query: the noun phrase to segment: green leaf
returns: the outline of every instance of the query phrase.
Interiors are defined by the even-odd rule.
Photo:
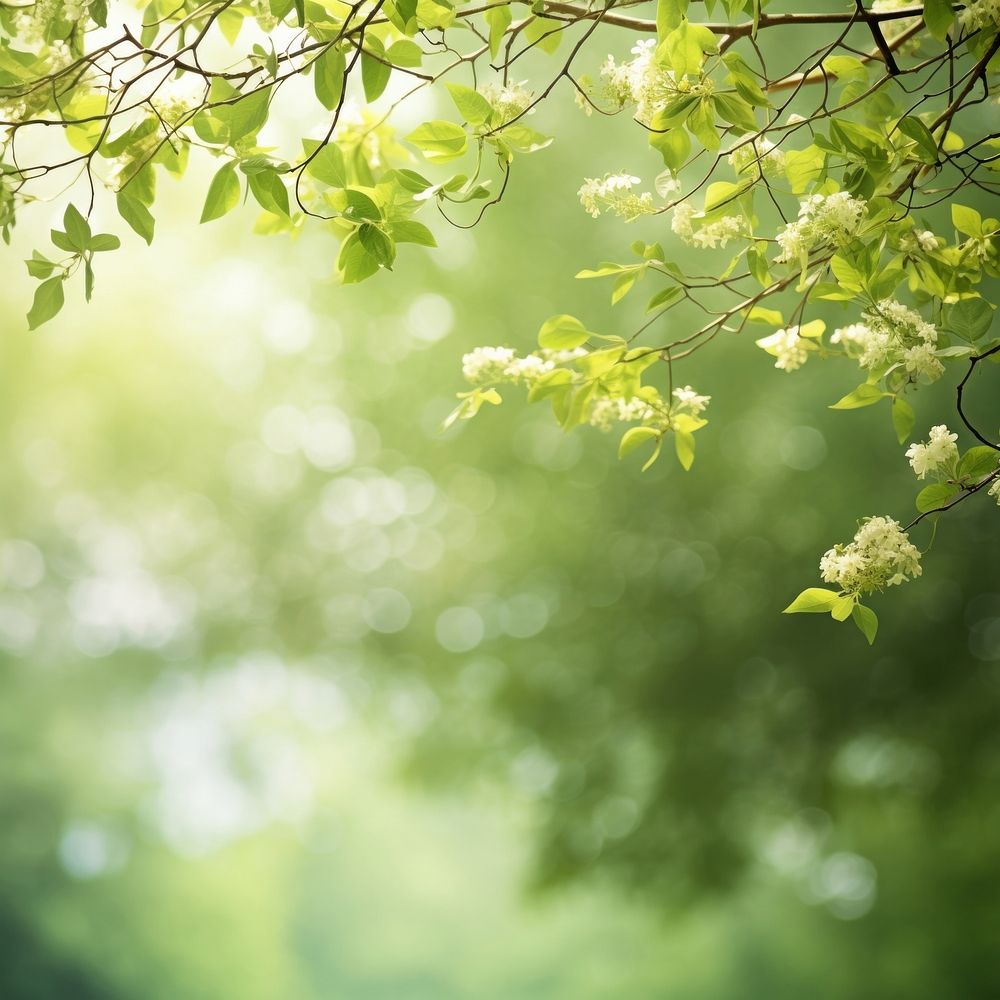
[[[333,200],[344,216],[352,221],[370,221],[379,222],[382,218],[382,212],[378,205],[368,194],[354,188],[350,188],[337,193]]]
[[[458,158],[466,151],[468,138],[464,129],[450,121],[436,120],[421,124],[406,137],[408,141],[422,150],[427,159],[437,162],[444,162]]]
[[[25,261],[29,273],[33,278],[42,279],[49,277],[56,268],[56,264],[48,260],[37,251],[33,251],[33,257]]]
[[[917,118],[912,116],[904,116],[898,123],[898,130],[916,143],[922,160],[927,163],[934,164],[938,159],[938,150],[937,145],[931,133],[925,124]]]
[[[492,59],[496,59],[505,33],[512,21],[512,15],[509,4],[503,3],[491,7],[485,12],[484,16],[489,28],[489,44]]]
[[[800,593],[789,606],[784,609],[782,613],[788,614],[793,613],[829,613],[842,595],[830,590],[821,588],[808,588]]]
[[[833,404],[828,408],[841,410],[854,409],[872,405],[891,394],[881,390],[876,386],[865,383],[859,386],[854,390],[840,399],[837,403]]]
[[[675,449],[678,460],[685,471],[689,471],[693,464],[695,456],[695,441],[694,436],[691,432],[677,428],[676,427],[674,433]]]
[[[936,483],[928,486],[921,490],[915,501],[916,509],[923,514],[943,507],[960,491],[960,487],[947,483]]]
[[[650,427],[638,426],[626,430],[619,443],[618,454],[619,459],[623,458],[647,441],[659,439],[661,435],[658,431]]]
[[[911,405],[905,400],[897,396],[893,401],[891,411],[893,425],[897,436],[898,441],[901,445],[910,437],[915,420],[915,414]]]
[[[361,242],[357,232],[353,232],[344,242],[338,257],[337,267],[342,279],[345,284],[358,283],[375,274],[380,270],[379,262],[368,252]]]
[[[988,332],[993,322],[994,311],[990,304],[981,298],[965,298],[946,308],[944,314],[944,327],[970,341],[977,340]]]
[[[556,350],[569,350],[583,345],[591,335],[580,321],[571,315],[561,314],[552,317],[543,323],[538,335],[539,347]]]
[[[86,249],[91,236],[91,226],[71,202],[65,209],[63,220],[65,231],[69,239],[72,249],[81,252]]]
[[[651,456],[647,460],[644,464],[641,469],[642,472],[648,471],[658,459],[661,452],[663,439],[661,437],[658,441]]]
[[[338,106],[343,92],[346,63],[343,52],[331,45],[314,62],[314,88],[317,97],[327,110],[333,110]]]
[[[837,621],[844,621],[851,616],[855,602],[853,595],[841,595],[834,603],[830,610],[831,616]]]
[[[962,456],[958,470],[958,477],[977,481],[996,471],[1000,462],[1000,452],[987,446],[975,446],[970,449]]]
[[[362,51],[361,60],[361,68],[362,82],[366,100],[370,103],[375,101],[384,91],[391,77],[392,70],[386,61],[386,56],[381,42],[373,36],[365,40],[366,48]]]
[[[423,51],[418,44],[409,39],[401,39],[390,45],[386,52],[387,59],[394,65],[405,68],[413,68],[422,65]]]
[[[94,252],[106,252],[116,250],[120,248],[120,240],[117,236],[112,234],[103,233],[95,235],[91,238],[88,245],[88,249]]]
[[[268,169],[249,175],[248,180],[248,185],[258,203],[264,210],[276,215],[289,216],[289,203],[288,194],[280,175],[276,170]]]
[[[342,188],[347,186],[348,180],[346,167],[343,155],[339,147],[332,141],[325,144],[320,148],[320,144],[313,140],[305,140],[303,144],[307,154],[315,154],[306,167],[306,172],[323,183],[336,188]]]
[[[521,152],[530,153],[547,147],[553,142],[552,138],[520,124],[516,123],[504,127],[500,134],[504,142],[510,147]]]
[[[358,230],[358,238],[365,249],[382,267],[391,267],[395,257],[395,248],[392,241],[379,227],[369,223],[363,223]]]
[[[401,220],[391,224],[390,228],[392,237],[397,243],[411,243],[431,247],[437,247],[435,238],[430,230],[424,224],[411,220]]]
[[[671,31],[677,28],[686,15],[689,0],[657,0],[656,18],[657,34],[660,41]]]
[[[80,251],[75,241],[66,233],[60,230],[52,229],[50,232],[50,237],[54,245],[58,248],[71,253],[79,253]]]
[[[118,193],[116,201],[119,215],[147,244],[151,244],[154,235],[155,221],[147,206],[128,187]]]
[[[973,208],[957,204],[952,204],[951,213],[953,225],[958,232],[976,238],[983,236],[983,222],[980,213]]]
[[[652,296],[646,306],[646,313],[666,305],[681,295],[681,290],[680,286],[673,285],[664,289]]]
[[[954,19],[954,10],[950,0],[924,0],[924,20],[930,32],[937,40],[942,41],[946,38],[949,29]]]
[[[863,634],[871,646],[874,642],[878,628],[878,619],[874,611],[866,606],[859,604],[855,604],[852,613],[852,618],[857,627]]]
[[[731,94],[717,93],[713,98],[716,111],[721,118],[740,129],[750,132],[756,132],[758,125],[751,105],[736,95]]]
[[[690,137],[683,128],[668,128],[663,132],[652,131],[649,136],[649,144],[661,153],[665,166],[676,174],[687,160],[691,152],[692,144]]]
[[[41,283],[37,288],[34,295],[32,306],[27,315],[29,329],[34,330],[55,316],[63,308],[64,300],[63,275],[49,279]]]
[[[213,114],[228,128],[228,143],[233,144],[246,137],[257,133],[267,121],[269,102],[271,87],[264,87],[239,98],[235,103],[213,108]]]
[[[492,106],[482,95],[472,88],[460,84],[448,82],[446,86],[455,106],[466,122],[471,125],[476,126],[485,124],[490,118],[493,112]]]
[[[204,223],[220,218],[236,207],[240,199],[241,188],[239,180],[236,174],[236,161],[228,161],[214,176],[210,184],[200,221]]]

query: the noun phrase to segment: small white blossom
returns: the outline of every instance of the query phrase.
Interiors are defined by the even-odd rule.
[[[689,385],[673,389],[672,395],[676,401],[675,410],[688,413],[692,416],[696,416],[704,411],[711,399],[711,396],[699,394]]]
[[[595,219],[605,212],[610,212],[631,220],[654,211],[653,195],[649,192],[633,193],[632,188],[642,183],[640,178],[624,173],[606,175],[602,178],[587,178],[578,193],[582,206]]]
[[[950,432],[946,425],[938,425],[931,428],[929,440],[925,443],[911,443],[905,455],[918,479],[924,479],[928,473],[943,473],[953,470],[959,456],[957,444],[958,435]]]
[[[793,326],[786,329],[781,329],[767,337],[756,340],[756,344],[776,359],[774,367],[789,372],[796,370],[806,363],[809,354],[805,339],[799,336],[799,326]]]
[[[824,581],[836,585],[849,594],[869,593],[887,586],[898,585],[921,574],[920,552],[911,542],[897,521],[889,517],[872,517],[863,521],[851,543],[836,546],[825,553],[820,562],[820,570]]]
[[[988,491],[988,495],[993,496],[996,500],[999,507],[1000,505],[1000,477],[993,482]]]
[[[932,253],[942,245],[942,241],[930,231],[916,229],[904,234],[900,239],[900,249],[911,256],[920,253]]]

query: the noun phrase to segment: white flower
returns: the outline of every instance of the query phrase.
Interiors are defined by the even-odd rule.
[[[725,216],[711,223],[701,224],[699,228],[694,228],[699,215],[691,205],[685,202],[676,206],[671,223],[672,230],[686,244],[701,248],[725,247],[729,241],[742,235],[745,228],[744,219],[736,216]]]
[[[920,552],[911,542],[897,521],[889,517],[871,517],[862,522],[851,543],[836,546],[825,553],[820,562],[820,570],[824,581],[838,586],[849,594],[867,593],[904,582],[921,574]]]
[[[845,244],[856,234],[867,211],[867,206],[864,201],[852,197],[849,193],[841,191],[827,196],[818,194],[810,196],[800,203],[798,219],[792,223],[788,223],[776,237],[782,252],[776,260],[783,262],[798,260],[805,268],[809,253],[818,246],[829,243],[839,246]]]
[[[900,250],[912,256],[919,253],[931,253],[939,248],[942,244],[941,240],[928,230],[921,230],[916,229],[906,233],[900,238]]]
[[[624,173],[606,175],[602,178],[587,178],[577,193],[582,205],[587,212],[596,219],[603,212],[611,212],[630,220],[654,211],[653,195],[649,192],[633,193],[631,189],[642,182],[640,178]]]
[[[928,253],[934,251],[941,245],[941,241],[929,230],[916,230],[914,234],[921,249]]]
[[[882,300],[872,309],[862,314],[862,321],[836,330],[830,339],[832,344],[842,344],[848,356],[857,358],[861,367],[869,369],[883,369],[899,365],[911,376],[911,382],[920,379],[931,382],[943,373],[943,366],[936,354],[938,336],[936,328],[914,311],[894,300]]]
[[[793,326],[786,329],[780,329],[770,336],[756,340],[756,344],[772,356],[776,358],[775,367],[786,372],[791,372],[801,367],[808,359],[807,341],[799,336],[799,326]]]
[[[997,501],[998,506],[1000,506],[1000,477],[993,482],[988,491],[989,495],[994,497]]]
[[[676,401],[675,409],[695,416],[704,411],[711,399],[711,396],[701,395],[694,391],[692,387],[689,385],[674,389],[672,394]]]
[[[959,457],[957,444],[958,435],[950,432],[946,425],[938,425],[931,428],[929,440],[925,443],[912,443],[906,452],[906,457],[918,479],[924,479],[928,473],[946,472],[953,468]]]

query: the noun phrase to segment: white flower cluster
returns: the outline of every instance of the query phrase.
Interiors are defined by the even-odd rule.
[[[82,0],[36,0],[31,9],[20,12],[15,19],[15,28],[19,40],[35,46],[43,41],[49,25],[53,23],[65,25],[67,32],[83,19],[85,9]],[[50,46],[50,53],[55,69],[68,63],[70,54],[68,46],[63,42],[53,42]]]
[[[837,545],[825,553],[820,562],[820,570],[824,581],[838,586],[845,592],[851,594],[870,593],[888,586],[901,584],[921,574],[920,554],[896,520],[879,516],[866,519],[859,528],[852,542],[845,545]]]
[[[783,170],[785,161],[785,153],[764,136],[750,142],[746,142],[737,147],[728,157],[729,163],[737,173],[751,172],[756,176],[758,172],[767,175],[779,173]]]
[[[843,344],[849,355],[857,358],[862,368],[873,369],[901,365],[912,378],[924,377],[928,381],[933,381],[943,373],[944,369],[936,354],[938,335],[936,328],[917,313],[896,300],[881,300],[873,309],[862,313],[862,322],[835,332],[830,341]]]
[[[656,44],[655,39],[647,39],[638,42],[630,51],[634,58],[619,65],[610,54],[600,69],[603,86],[603,96],[620,108],[633,104],[637,106],[637,117],[647,121],[665,101],[675,89],[673,77],[668,71],[657,65],[654,59]]]
[[[533,92],[525,88],[522,82],[503,86],[495,84],[488,84],[482,88],[481,93],[493,108],[498,124],[504,124],[519,116],[528,108],[533,98]]]
[[[801,202],[797,221],[786,225],[776,239],[782,249],[777,261],[790,261],[799,260],[805,266],[810,252],[818,246],[829,243],[840,246],[849,241],[857,232],[867,210],[866,202],[842,191],[829,195],[812,195]]]
[[[653,388],[647,386],[642,389],[643,396],[627,399],[605,396],[599,397],[591,403],[588,418],[590,424],[603,430],[609,430],[615,423],[640,421],[663,430],[670,428],[673,417],[681,415],[696,417],[709,405],[711,397],[697,393],[690,385],[673,389],[673,403],[669,406]]]
[[[603,211],[614,213],[629,221],[642,215],[651,213],[655,210],[653,196],[650,192],[635,193],[631,189],[642,182],[640,178],[624,173],[606,175],[600,179],[588,178],[577,192],[582,205],[587,212],[596,219]]]
[[[993,482],[988,491],[988,495],[993,496],[996,500],[999,507],[1000,505],[1000,477]]]
[[[791,372],[801,367],[808,359],[808,350],[805,339],[799,336],[799,326],[792,326],[786,329],[779,329],[773,334],[757,340],[756,344],[776,359],[774,367],[787,372]]]
[[[473,385],[485,385],[501,382],[533,382],[554,368],[557,360],[551,356],[551,352],[545,352],[550,356],[534,353],[519,357],[512,348],[484,346],[476,348],[462,357],[462,375]],[[580,356],[575,352],[559,352],[573,357]]]
[[[654,408],[646,401],[635,396],[628,400],[604,396],[597,398],[591,403],[588,418],[590,424],[603,430],[609,430],[615,422],[626,422],[647,420],[656,414]]]
[[[980,30],[987,30],[1000,26],[1000,0],[972,0],[959,15],[959,22],[966,31]]]
[[[931,428],[929,439],[926,443],[911,443],[905,455],[918,479],[924,479],[928,473],[932,474],[953,472],[959,457],[957,445],[958,435],[950,432],[946,425],[938,425]]]
[[[701,248],[724,248],[728,242],[741,236],[745,231],[745,223],[742,217],[728,215],[696,228],[694,224],[698,214],[692,206],[687,203],[681,203],[675,208],[671,225],[672,230],[686,244]]]

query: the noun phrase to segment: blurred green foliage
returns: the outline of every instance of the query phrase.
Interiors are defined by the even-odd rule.
[[[831,538],[850,536],[862,496],[868,510],[895,513],[906,463],[882,412],[826,410],[854,382],[834,365],[794,380],[774,371],[748,335],[705,353],[696,383],[717,400],[692,474],[665,463],[643,476],[596,430],[562,435],[542,408],[510,403],[442,436],[463,350],[491,341],[527,346],[542,319],[567,307],[617,323],[601,289],[571,280],[621,228],[585,217],[566,178],[578,175],[581,150],[568,140],[535,157],[475,237],[451,230],[433,261],[414,248],[404,270],[354,289],[328,285],[331,247],[322,235],[279,246],[241,240],[245,219],[209,240],[193,226],[196,210],[174,194],[177,222],[157,250],[108,259],[108,293],[30,335],[17,319],[28,279],[9,281],[0,294],[8,328],[0,344],[0,666],[2,990],[4,997],[242,998],[989,997],[1000,991],[993,955],[999,898],[995,791],[1000,772],[1000,599],[994,570],[997,509],[974,500],[949,516],[926,560],[928,576],[886,601],[874,650],[854,630],[778,615]],[[587,154],[594,170],[622,168],[615,122]],[[621,238],[663,238],[648,221]]]

